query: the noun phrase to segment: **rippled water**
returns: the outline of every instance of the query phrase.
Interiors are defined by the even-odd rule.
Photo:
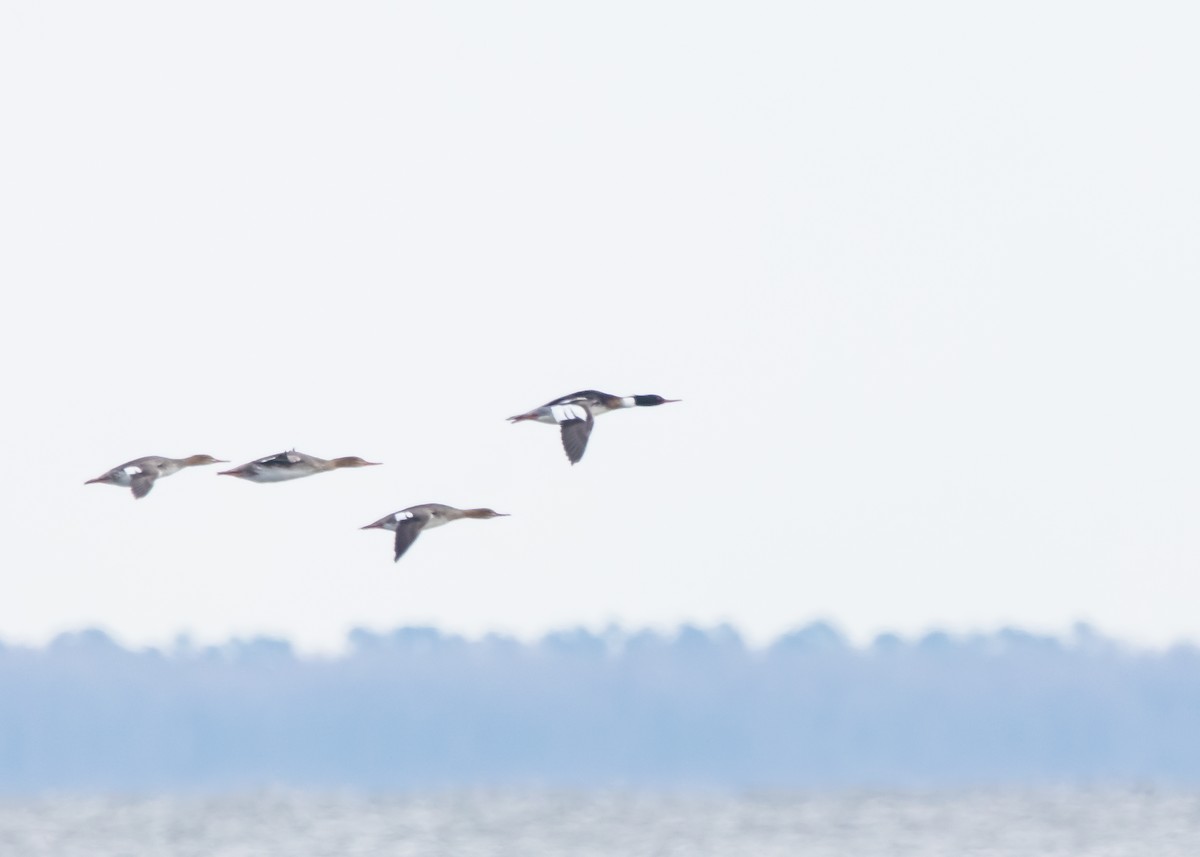
[[[1200,793],[1065,790],[1048,792],[888,793],[703,795],[472,792],[397,796],[328,795],[277,793],[214,797],[0,799],[0,855],[16,857],[440,857],[544,857],[551,855],[626,857],[735,857],[819,857],[928,855],[932,857],[1067,857],[1194,857],[1200,854]]]

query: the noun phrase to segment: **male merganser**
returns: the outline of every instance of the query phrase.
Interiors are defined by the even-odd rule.
[[[622,397],[593,390],[585,390],[561,397],[529,412],[507,418],[513,423],[529,420],[560,425],[563,447],[572,466],[582,458],[592,429],[595,417],[613,410],[638,406],[652,406],[681,401],[668,399],[655,395],[639,395]]]
[[[326,460],[292,450],[259,459],[219,473],[261,483],[284,481],[308,476],[341,468],[353,467],[374,466],[379,464],[353,456]]]
[[[414,542],[421,531],[439,526],[463,518],[472,518],[485,519],[509,515],[485,508],[459,509],[438,503],[431,503],[413,506],[393,513],[360,529],[378,528],[395,532],[395,549],[394,562],[398,560]]]
[[[172,475],[185,467],[228,462],[205,455],[194,455],[183,459],[176,459],[157,456],[147,456],[123,464],[94,479],[87,480],[84,484],[109,484],[121,487],[130,487],[134,497],[140,499],[150,492],[156,479]]]

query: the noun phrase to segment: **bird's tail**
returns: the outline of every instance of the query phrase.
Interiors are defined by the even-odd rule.
[[[537,417],[536,413],[530,412],[513,416],[506,419],[510,422],[514,424],[521,421],[531,420],[535,420]]]

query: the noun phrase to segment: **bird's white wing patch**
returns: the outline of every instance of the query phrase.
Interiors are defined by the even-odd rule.
[[[122,470],[126,475],[131,477],[139,475],[143,473],[141,466],[134,466],[130,465],[123,468]]]
[[[563,405],[556,405],[551,407],[551,414],[556,423],[560,424],[572,420],[582,420],[586,421],[588,417],[588,411],[585,406],[578,404],[565,404]]]
[[[406,511],[400,511],[393,515],[394,520],[398,523],[404,520],[410,519],[414,517],[413,513]]]

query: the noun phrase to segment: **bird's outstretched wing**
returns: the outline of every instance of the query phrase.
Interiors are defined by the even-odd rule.
[[[579,402],[554,406],[551,410],[556,421],[560,426],[564,450],[572,466],[582,458],[595,420],[590,409]]]
[[[297,463],[302,459],[293,451],[289,451],[259,459],[254,463],[266,467],[287,467]]]
[[[398,561],[416,540],[425,522],[424,518],[416,517],[409,517],[398,522],[395,532],[395,550],[394,561]]]
[[[150,472],[143,472],[131,477],[130,485],[133,496],[138,499],[142,498],[148,494],[152,488],[157,474]]]

